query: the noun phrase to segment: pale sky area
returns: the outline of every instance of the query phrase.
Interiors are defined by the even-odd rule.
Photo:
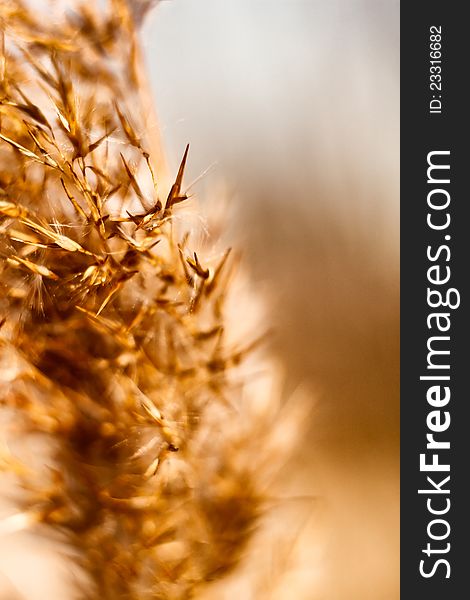
[[[215,161],[219,162],[214,174],[228,176],[237,186],[247,179],[268,177],[314,176],[316,171],[341,168],[342,156],[356,154],[357,167],[363,170],[365,178],[383,177],[384,172],[390,174],[395,199],[398,191],[398,81],[399,65],[398,0],[169,0],[159,4],[146,25],[144,38],[148,65],[170,164],[175,168],[186,142],[192,143],[189,173],[194,177]],[[397,214],[396,206],[389,212]]]

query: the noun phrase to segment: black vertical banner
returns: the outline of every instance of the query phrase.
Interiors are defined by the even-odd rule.
[[[470,499],[467,492],[470,482],[470,401],[465,378],[470,374],[470,356],[467,340],[470,336],[469,280],[470,276],[470,220],[467,216],[470,202],[470,142],[468,80],[470,51],[468,23],[464,15],[465,3],[429,0],[425,2],[402,2],[401,10],[401,599],[406,600],[460,599],[466,597],[470,572]]]

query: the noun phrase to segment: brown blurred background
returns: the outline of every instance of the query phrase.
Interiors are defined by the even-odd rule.
[[[399,597],[399,191],[399,2],[394,0],[176,0],[160,4],[145,28],[145,49],[170,169],[174,172],[185,144],[191,142],[188,182],[217,162],[194,189],[208,212],[221,203],[228,208],[230,225],[226,240],[242,247],[253,283],[268,300],[270,322],[274,327],[273,348],[286,370],[286,397],[300,385],[310,388],[313,408],[304,440],[284,472],[282,495],[315,497],[312,514],[302,527],[298,547],[286,564],[286,576],[275,587],[274,598],[309,600],[392,600]]]

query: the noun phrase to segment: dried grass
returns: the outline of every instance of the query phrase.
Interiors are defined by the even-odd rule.
[[[2,257],[0,276],[0,401],[23,436],[45,440],[48,458],[37,465],[24,464],[5,443],[0,465],[20,483],[15,497],[22,511],[7,522],[14,527],[37,528],[64,542],[87,576],[76,595],[91,599],[193,598],[205,585],[230,573],[240,561],[265,506],[268,477],[285,452],[272,444],[279,434],[279,418],[273,408],[278,398],[268,398],[264,404],[247,393],[245,383],[257,336],[234,341],[243,316],[242,299],[234,299],[233,262],[226,251],[211,259],[193,234],[183,182],[187,148],[173,186],[165,194],[162,157],[145,128],[146,106],[136,29],[150,3],[112,0],[104,11],[84,3],[56,24],[18,0],[0,1],[0,250]],[[235,324],[227,314],[226,302],[236,303]]]

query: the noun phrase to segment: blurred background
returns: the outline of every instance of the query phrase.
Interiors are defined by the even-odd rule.
[[[225,240],[243,249],[244,263],[258,292],[266,297],[269,323],[275,329],[271,344],[284,369],[286,398],[300,385],[309,388],[313,406],[305,437],[283,474],[280,494],[285,497],[307,496],[316,499],[310,515],[301,526],[297,546],[286,560],[284,577],[274,587],[273,598],[308,600],[392,600],[399,597],[399,78],[399,3],[395,0],[176,0],[160,2],[144,29],[144,47],[170,172],[175,173],[186,143],[192,143],[186,182],[209,170],[193,189],[207,213],[223,205],[230,218]]]

